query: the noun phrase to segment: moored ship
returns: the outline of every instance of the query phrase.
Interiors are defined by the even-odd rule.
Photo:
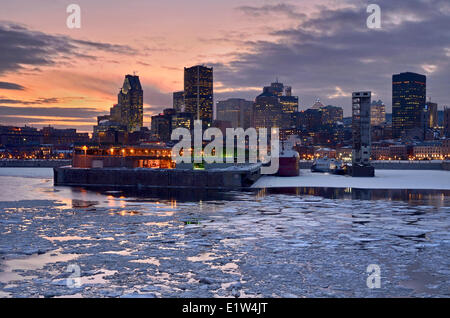
[[[299,176],[299,153],[293,150],[283,150],[280,152],[279,161],[279,169],[277,175],[280,176]]]
[[[333,158],[323,157],[325,158],[319,158],[315,159],[312,166],[311,167],[311,172],[331,173],[336,174],[342,175],[346,174],[347,168],[342,162]]]

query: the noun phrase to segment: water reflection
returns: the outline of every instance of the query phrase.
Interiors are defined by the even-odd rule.
[[[274,194],[293,195],[299,196],[304,195],[318,196],[329,199],[366,200],[377,200],[400,201],[406,202],[412,205],[428,205],[436,207],[441,207],[449,204],[450,198],[450,190],[418,190],[396,189],[368,189],[346,188],[335,188],[305,187],[300,187],[298,188],[272,188],[262,189],[258,191],[258,196],[261,197]]]
[[[78,187],[70,188],[74,196],[79,196],[79,192],[85,194],[87,189],[89,192],[103,195],[110,201],[116,201],[124,198],[128,203],[133,202],[151,202],[164,201],[169,203],[173,206],[176,207],[177,202],[190,202],[213,201],[219,200],[232,201],[236,200],[236,195],[239,193],[235,191],[207,190],[201,189],[179,189],[157,188],[140,189],[128,188],[119,190],[116,188],[100,188]]]

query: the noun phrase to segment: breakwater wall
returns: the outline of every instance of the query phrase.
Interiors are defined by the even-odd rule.
[[[135,187],[139,189],[144,188],[191,188],[214,189],[237,189],[250,187],[260,176],[260,164],[254,164],[234,169],[189,170],[187,169],[155,169],[137,168],[133,169],[123,168],[94,168],[86,169],[82,168],[62,167],[54,168],[54,184],[57,186],[85,186],[108,187]]]
[[[34,160],[30,160],[12,159],[9,159],[5,160],[0,160],[0,167],[9,167],[13,168],[18,167],[22,167],[51,168],[64,166],[71,165],[71,160],[38,160],[40,159]]]

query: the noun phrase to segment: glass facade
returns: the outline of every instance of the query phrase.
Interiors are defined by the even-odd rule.
[[[392,114],[393,136],[395,138],[401,137],[403,133],[415,128],[422,129],[423,112],[424,110],[426,99],[426,76],[409,72],[406,73],[394,74],[392,81]]]
[[[120,119],[123,126],[125,126],[128,132],[139,131],[143,125],[143,92],[140,81],[138,76],[130,75],[126,75],[123,86],[118,95],[118,104],[120,108]]]
[[[184,111],[190,113],[195,114],[195,119],[199,119],[202,120],[204,125],[208,126],[212,123],[213,115],[213,70],[214,69],[199,65],[184,69],[184,101],[185,107]]]

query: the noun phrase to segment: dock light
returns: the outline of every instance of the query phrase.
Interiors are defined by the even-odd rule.
[[[110,150],[111,155],[115,154],[114,153],[114,149],[112,147]]]
[[[130,153],[133,154],[134,153],[134,149],[130,149]]]

